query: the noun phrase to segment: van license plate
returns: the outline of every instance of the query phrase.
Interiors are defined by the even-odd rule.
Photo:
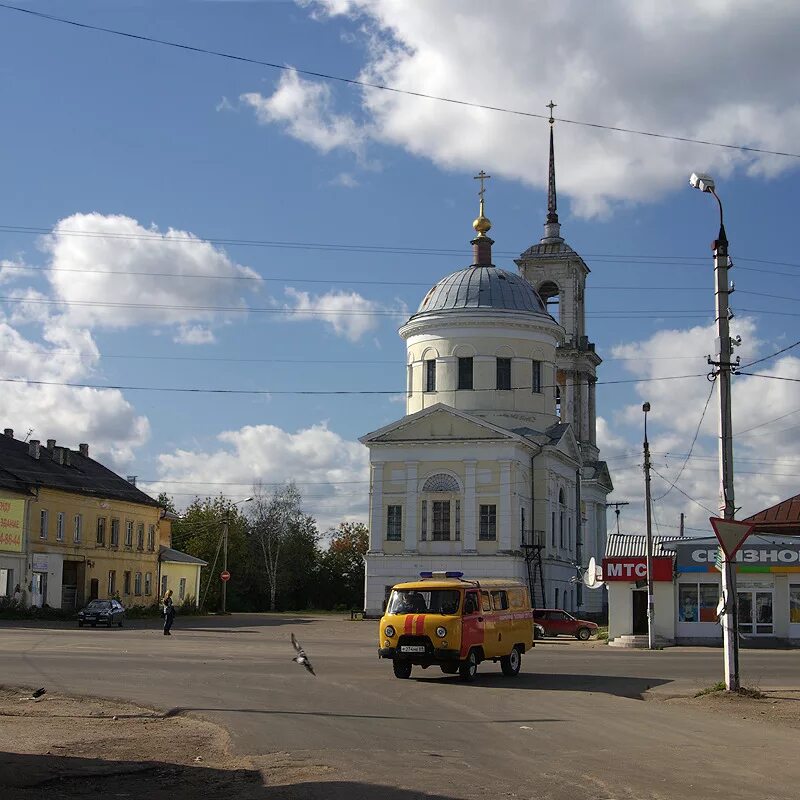
[[[424,645],[417,645],[411,646],[408,645],[400,647],[400,651],[406,653],[425,653],[426,649]]]

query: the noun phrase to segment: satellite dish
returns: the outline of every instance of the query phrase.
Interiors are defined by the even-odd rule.
[[[597,566],[595,558],[590,557],[587,569],[583,576],[583,582],[586,587],[590,589],[594,589],[601,588],[603,584],[601,569]]]

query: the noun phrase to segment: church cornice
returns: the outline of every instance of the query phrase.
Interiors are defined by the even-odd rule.
[[[563,342],[565,338],[565,330],[550,316],[538,318],[513,312],[494,313],[488,314],[473,312],[447,312],[433,314],[424,318],[417,317],[409,320],[398,330],[399,334],[404,340],[412,336],[432,330],[440,330],[444,328],[470,328],[474,329],[487,328],[495,329],[499,326],[510,329],[523,331],[541,330]]]

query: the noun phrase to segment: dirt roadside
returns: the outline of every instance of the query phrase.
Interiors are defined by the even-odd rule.
[[[0,790],[11,790],[8,796],[20,800],[52,798],[141,797],[176,800],[185,798],[250,797],[262,796],[262,776],[250,761],[230,754],[228,734],[209,722],[188,717],[171,717],[161,712],[127,703],[88,698],[78,698],[48,693],[37,699],[32,699],[30,690],[0,687]]]

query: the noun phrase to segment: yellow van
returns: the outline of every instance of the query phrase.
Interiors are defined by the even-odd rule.
[[[395,585],[390,595],[385,613],[380,622],[379,641],[379,657],[392,660],[395,677],[409,678],[414,664],[426,668],[436,663],[445,674],[459,674],[463,680],[470,681],[476,677],[478,664],[484,660],[500,661],[503,673],[508,676],[517,676],[521,665],[521,656],[534,645],[532,611],[528,589],[522,582],[498,579],[464,580],[462,572],[422,572],[419,580]]]

